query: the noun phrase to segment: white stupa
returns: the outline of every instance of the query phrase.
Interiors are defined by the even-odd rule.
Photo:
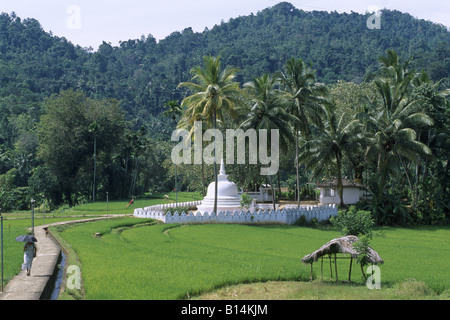
[[[223,158],[221,164],[220,171],[218,175],[218,181],[217,204],[217,213],[221,212],[232,211],[241,209],[241,197],[238,193],[238,189],[234,182],[228,181],[228,176],[225,172],[225,168]],[[214,211],[215,183],[216,182],[212,182],[208,187],[207,194],[200,205],[197,208],[199,212],[203,213],[207,212],[210,213]]]

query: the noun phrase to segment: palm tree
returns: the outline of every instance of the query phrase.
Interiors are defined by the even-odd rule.
[[[385,189],[385,185],[389,171],[396,164],[404,169],[411,188],[411,181],[406,171],[405,158],[413,162],[421,158],[430,157],[432,153],[428,146],[418,140],[417,130],[428,127],[433,125],[433,120],[418,108],[418,101],[410,97],[410,85],[414,75],[406,69],[407,64],[401,65],[395,53],[388,51],[388,56],[380,59],[383,63],[383,75],[373,80],[380,98],[369,112],[357,115],[364,121],[365,131],[369,133],[367,139],[370,144],[367,151],[367,155],[376,161],[377,173],[377,181],[373,186],[376,203],[380,203]]]
[[[93,134],[94,140],[94,156],[93,154],[94,160],[94,164],[93,183],[93,187],[92,192],[93,198],[93,202],[95,202],[96,186],[96,175],[97,153],[96,149],[97,141],[97,135],[100,127],[98,123],[95,121],[89,125],[88,132]]]
[[[310,135],[310,125],[315,123],[318,127],[322,127],[322,119],[325,114],[321,105],[324,95],[328,92],[325,85],[317,83],[314,70],[305,64],[302,59],[291,58],[286,63],[284,67],[284,71],[280,74],[286,95],[291,101],[288,111],[296,118],[293,122],[296,137],[295,141],[296,151],[296,156],[295,160],[297,183],[297,190],[298,208],[300,205],[300,194],[299,171],[298,153],[299,135],[299,131],[307,140]]]
[[[344,207],[342,175],[343,158],[346,152],[350,152],[354,146],[362,137],[360,130],[361,126],[359,120],[353,120],[348,123],[346,120],[347,114],[343,113],[337,121],[334,104],[324,104],[326,115],[323,128],[312,127],[313,131],[309,139],[305,141],[300,151],[299,158],[307,168],[311,169],[313,173],[313,177],[316,177],[323,172],[324,168],[329,164],[333,163],[337,177],[337,189],[340,200],[340,207]]]
[[[195,93],[182,100],[181,107],[186,109],[184,117],[188,119],[195,119],[199,114],[206,119],[207,124],[217,130],[217,120],[223,123],[224,117],[228,115],[237,120],[238,115],[238,108],[242,101],[240,95],[239,83],[234,81],[236,75],[240,69],[232,67],[227,67],[222,70],[221,66],[220,57],[205,56],[203,67],[197,66],[190,70],[193,75],[192,82],[181,82],[178,87],[186,87]],[[217,175],[217,159],[215,154],[214,168],[215,176],[215,191],[214,212],[217,212],[217,192],[218,188]]]
[[[200,137],[196,137],[195,134],[195,128],[196,130],[195,123],[198,122],[202,122],[202,123],[206,122],[206,118],[199,113],[189,118],[185,116],[187,115],[185,113],[178,123],[177,128],[180,129],[184,129],[189,130],[189,134],[186,139],[189,141],[192,140],[198,139],[202,139],[203,135],[208,128],[206,125],[202,125],[202,132]],[[205,188],[204,160],[201,163],[201,174],[202,193],[203,197],[206,195]]]
[[[291,58],[286,63],[284,67],[284,72],[281,73],[281,78],[284,85],[284,88],[292,100],[292,103],[289,108],[289,112],[301,121],[295,123],[300,132],[308,139],[310,132],[309,128],[311,123],[320,127],[325,113],[321,105],[323,98],[327,93],[327,87],[323,84],[316,82],[315,71],[310,67],[304,63],[302,59]]]
[[[166,110],[163,113],[163,115],[170,118],[174,121],[183,114],[183,110],[180,106],[177,100],[170,100],[165,103]]]
[[[279,90],[276,90],[276,86],[279,82],[278,77],[272,77],[268,74],[265,74],[259,78],[255,78],[250,82],[246,83],[244,86],[247,90],[250,100],[250,111],[246,119],[240,126],[246,129],[252,128],[256,130],[266,129],[269,133],[271,129],[279,129],[280,150],[287,150],[289,142],[295,140],[291,125],[296,119],[294,116],[286,112],[286,102],[282,97]],[[273,207],[275,211],[275,195],[272,182],[269,182],[272,188],[273,202]],[[271,176],[268,177],[271,181]]]

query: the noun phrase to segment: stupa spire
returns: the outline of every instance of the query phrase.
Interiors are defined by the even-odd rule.
[[[219,174],[222,175],[226,175],[224,161],[222,157],[221,162]]]

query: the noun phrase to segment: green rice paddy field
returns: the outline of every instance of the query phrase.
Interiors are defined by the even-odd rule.
[[[298,288],[306,284],[310,277],[310,266],[302,264],[300,260],[305,255],[317,249],[328,241],[341,235],[338,231],[330,229],[325,230],[294,226],[268,225],[259,226],[241,225],[222,225],[218,224],[181,226],[155,223],[150,220],[127,217],[104,221],[86,223],[59,230],[59,235],[79,257],[83,283],[83,298],[91,299],[184,299],[221,290],[226,298],[233,285],[263,283],[265,290],[274,281],[283,281]],[[361,292],[378,291],[382,298],[392,299],[392,296],[383,296],[383,292],[413,283],[416,291],[418,282],[428,298],[448,299],[450,284],[450,226],[440,227],[394,228],[388,227],[376,228],[371,245],[380,255],[385,262],[381,267],[381,290],[366,289],[359,264],[353,263],[351,285],[343,283],[336,285],[331,282],[320,282],[320,263],[314,264],[315,287],[320,286],[323,292],[338,289],[337,297],[359,299]],[[348,260],[339,260],[338,273],[342,280],[348,279]],[[302,295],[298,292],[285,298],[291,299],[308,298]],[[325,268],[324,280],[330,279],[329,269]],[[277,294],[273,299],[283,297]]]

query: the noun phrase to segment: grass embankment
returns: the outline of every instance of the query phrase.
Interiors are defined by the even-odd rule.
[[[438,295],[429,288],[423,281],[407,280],[391,287],[384,287],[380,290],[369,290],[364,284],[353,282],[349,283],[343,282],[339,282],[314,280],[306,282],[295,282],[291,281],[283,282],[275,282],[271,281],[263,283],[243,284],[225,287],[213,292],[206,293],[198,297],[194,298],[198,300],[424,300],[449,299],[448,294]]]
[[[394,228],[378,228],[371,244],[386,262],[381,268],[382,289],[369,292],[364,284],[359,265],[353,264],[352,284],[338,284],[314,281],[309,283],[310,267],[301,264],[300,259],[333,238],[341,236],[336,230],[321,230],[302,227],[273,225],[263,226],[229,225],[201,225],[183,226],[158,224],[137,228],[121,228],[138,223],[149,223],[146,219],[123,218],[74,226],[63,231],[61,235],[73,248],[80,258],[86,299],[182,299],[222,289],[215,297],[233,298],[233,293],[227,297],[230,292],[248,291],[255,286],[231,287],[236,284],[262,282],[259,288],[271,293],[266,299],[337,299],[371,299],[448,298],[450,283],[448,268],[450,261],[449,227],[427,227],[406,229]],[[338,271],[344,280],[348,278],[348,261],[338,261]],[[270,286],[272,280],[285,281],[286,287],[272,290]],[[315,278],[320,278],[320,263],[314,265]],[[236,297],[246,299],[245,295],[235,294]],[[329,277],[325,267],[324,278]],[[284,290],[289,292],[284,296],[280,293]],[[95,233],[101,233],[102,237],[95,237]],[[290,285],[294,290],[288,291]]]

